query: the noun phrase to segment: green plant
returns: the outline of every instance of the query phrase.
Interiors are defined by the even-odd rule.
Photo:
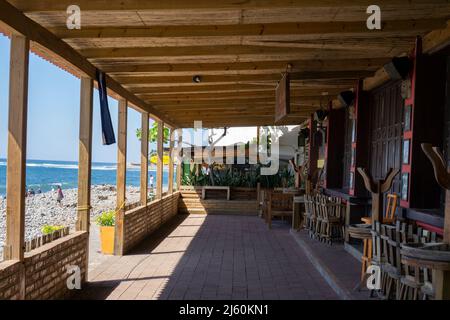
[[[149,130],[148,139],[150,143],[153,143],[157,141],[158,133],[158,123],[156,122],[154,122],[152,126]],[[169,128],[164,128],[163,133],[163,141],[164,143],[168,143],[169,142],[170,132]],[[141,140],[142,135],[142,131],[140,128],[136,130],[136,135],[139,140]]]
[[[195,171],[189,171],[188,174],[182,176],[182,185],[189,186],[204,186],[209,184],[209,181],[208,176],[201,171],[196,176]]]
[[[96,223],[100,226],[114,226],[115,224],[115,211],[113,210],[109,210],[111,211],[106,211],[96,218]]]
[[[45,235],[51,234],[55,232],[56,231],[60,230],[64,228],[64,226],[48,225],[44,225],[41,229],[42,234]]]

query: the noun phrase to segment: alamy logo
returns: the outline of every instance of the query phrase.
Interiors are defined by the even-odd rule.
[[[381,271],[380,267],[375,265],[370,265],[367,269],[366,273],[370,275],[369,276],[366,283],[368,289],[371,290],[380,290],[381,288]]]
[[[192,146],[194,153],[193,158],[190,151],[186,152],[183,148],[181,144],[174,148],[172,153],[172,157],[177,163],[200,164],[205,163],[210,165],[214,163],[219,164],[261,164],[261,175],[274,175],[278,173],[279,167],[279,157],[280,151],[279,141],[282,131],[277,127],[262,127],[260,135],[259,144],[254,140],[248,143],[247,147],[245,143],[239,143],[223,147],[218,147],[213,143],[207,146],[203,147],[204,138],[203,135],[202,121],[195,121],[193,133],[194,137],[183,137],[185,143]],[[171,140],[174,140],[175,131],[172,131]],[[235,157],[235,149],[237,150]]]
[[[79,6],[75,5],[70,5],[67,9],[66,11],[69,16],[68,17],[66,21],[67,28],[70,30],[77,29],[81,29],[81,10]]]
[[[377,5],[370,5],[367,9],[366,13],[370,15],[367,20],[367,28],[370,30],[381,30],[381,8]]]
[[[77,266],[72,265],[66,267],[67,272],[69,275],[66,282],[68,290],[81,290],[81,271],[79,267]]]

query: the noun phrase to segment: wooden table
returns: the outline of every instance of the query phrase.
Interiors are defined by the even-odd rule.
[[[227,192],[227,200],[230,200],[230,187],[228,186],[204,186],[202,190],[202,200],[205,200],[206,196],[206,190],[222,190]]]

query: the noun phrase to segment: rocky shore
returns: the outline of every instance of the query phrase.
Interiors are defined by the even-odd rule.
[[[64,198],[61,205],[57,204],[56,199],[56,191],[48,192],[27,197],[26,202],[26,206],[25,237],[26,241],[32,239],[41,235],[41,228],[45,225],[57,225],[74,227],[77,217],[77,189],[63,190]],[[98,185],[92,186],[91,197],[91,204],[92,208],[91,215],[92,220],[106,210],[111,210],[116,208],[116,187],[111,185]],[[6,199],[1,198],[0,201],[0,262],[2,255],[3,247],[6,236]],[[135,203],[139,201],[140,193],[139,187],[127,187],[127,204]]]

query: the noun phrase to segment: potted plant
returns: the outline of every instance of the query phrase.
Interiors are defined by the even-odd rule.
[[[115,222],[115,213],[112,209],[111,211],[104,211],[101,215],[97,217],[96,222],[100,227],[101,249],[103,254],[114,254],[114,244]]]

